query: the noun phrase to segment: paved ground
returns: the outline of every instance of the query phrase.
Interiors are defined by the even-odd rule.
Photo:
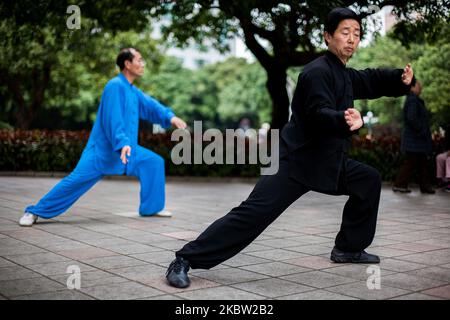
[[[387,186],[383,190],[376,237],[369,251],[381,255],[380,274],[380,289],[368,289],[367,283],[376,284],[374,278],[378,272],[367,265],[339,265],[331,263],[328,257],[340,222],[341,210],[347,197],[334,197],[313,193],[307,194],[294,204],[253,243],[240,254],[211,270],[193,270],[191,288],[181,290],[171,288],[165,282],[164,273],[176,250],[195,237],[213,221],[244,200],[251,190],[254,183],[222,181],[209,182],[170,180],[167,184],[167,207],[175,214],[173,218],[141,218],[136,215],[139,193],[139,183],[132,180],[104,180],[99,183],[65,214],[54,220],[41,220],[33,228],[22,228],[16,225],[24,206],[37,200],[57,182],[58,178],[0,177],[0,299],[450,299],[450,194],[441,191],[434,195],[422,195],[415,189],[411,195],[393,194]],[[77,265],[81,271],[81,290],[68,290],[67,282],[74,276],[68,272],[68,266]]]

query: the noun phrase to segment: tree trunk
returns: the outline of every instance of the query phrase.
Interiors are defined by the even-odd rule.
[[[51,70],[50,63],[46,63],[40,71],[36,69],[32,71],[31,75],[28,79],[22,81],[31,81],[30,94],[31,99],[28,103],[25,100],[22,92],[26,90],[21,84],[21,80],[18,76],[17,78],[11,77],[8,82],[8,88],[12,91],[15,103],[17,107],[16,116],[16,127],[25,130],[29,129],[35,117],[41,108],[44,102],[45,92],[49,83]]]
[[[288,122],[289,118],[289,109],[290,103],[286,85],[287,85],[287,74],[285,69],[278,69],[274,68],[267,71],[268,79],[266,85],[272,101],[272,121],[271,128],[278,129],[282,129],[284,125]]]

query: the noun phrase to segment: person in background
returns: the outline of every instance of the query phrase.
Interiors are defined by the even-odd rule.
[[[436,176],[438,180],[438,185],[445,188],[443,189],[447,192],[450,192],[450,125],[446,125],[444,131],[445,129],[444,144],[444,151],[436,156],[436,169],[437,171]]]
[[[431,186],[430,174],[428,168],[428,156],[432,150],[432,145],[431,134],[429,126],[429,114],[424,102],[420,97],[422,86],[419,80],[415,84],[411,89],[406,99],[403,111],[404,119],[404,127],[402,135],[401,149],[405,154],[406,157],[400,168],[392,188],[394,192],[409,193],[412,191],[407,187],[416,168],[417,172],[418,170],[420,191],[425,194],[434,194],[435,192]]]

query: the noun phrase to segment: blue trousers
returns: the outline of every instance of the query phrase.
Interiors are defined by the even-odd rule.
[[[73,205],[78,199],[101,179],[104,175],[95,167],[95,154],[87,149],[83,154],[73,172],[63,179],[51,190],[35,205],[28,206],[25,211],[46,219],[52,218],[63,213]],[[165,202],[165,181],[164,162],[163,158],[155,153],[138,145],[134,150],[133,165],[126,169],[126,175],[135,176],[140,180],[140,200],[139,215],[146,216],[156,214],[164,208]]]

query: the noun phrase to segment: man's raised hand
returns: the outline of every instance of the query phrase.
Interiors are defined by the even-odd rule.
[[[402,82],[406,85],[410,85],[411,82],[413,77],[413,70],[410,63],[408,63],[405,67],[402,74]]]

